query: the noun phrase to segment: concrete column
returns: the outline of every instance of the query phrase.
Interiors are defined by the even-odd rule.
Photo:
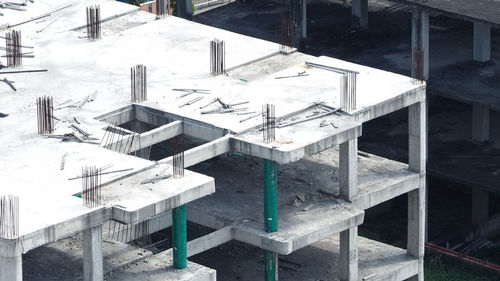
[[[423,80],[427,80],[429,76],[429,16],[427,11],[417,7],[413,7],[412,24],[412,77],[418,79]]]
[[[366,29],[368,24],[368,0],[352,0],[352,27],[356,29]]]
[[[307,0],[303,0],[302,5],[302,34],[301,36],[303,39],[307,38]]]
[[[358,227],[353,227],[353,228],[340,232],[340,258],[339,262],[340,270],[340,281],[358,281]]]
[[[489,140],[489,117],[490,115],[489,108],[486,106],[476,104],[472,104],[472,140],[474,141],[483,142]]]
[[[339,159],[339,174],[340,196],[347,200],[351,200],[357,192],[358,186],[357,188],[358,178],[357,179],[358,171],[358,163],[357,159],[358,145],[357,139],[354,139],[347,142],[340,144]]]
[[[489,205],[489,194],[488,190],[476,187],[472,187],[472,223],[475,228],[479,229],[479,235],[484,237],[488,236],[488,232],[489,212],[488,213]]]
[[[491,57],[490,58],[491,44],[491,27],[486,24],[475,22],[474,23],[473,46],[473,60],[481,62],[489,61]]]
[[[426,181],[422,180],[419,189],[408,192],[408,220],[407,243],[407,249],[408,255],[415,257],[419,259],[419,270],[417,275],[408,280],[424,280],[423,267],[423,260],[425,248],[426,216]],[[420,102],[409,107],[409,169],[414,172],[425,173],[426,169],[426,150],[427,146],[426,139],[426,102]]]
[[[176,10],[177,8],[177,16],[180,17],[184,18],[189,19],[193,16],[192,5],[192,0],[177,0],[176,5],[177,5]]]
[[[304,37],[306,26],[304,25],[306,12],[305,10],[306,0],[290,0],[291,8],[291,14],[293,19],[293,23],[294,31],[293,33],[294,47],[301,51],[302,48],[301,44],[303,43],[302,37],[303,39]]]
[[[11,240],[0,238],[0,281],[23,281],[22,270],[22,251],[18,240]]]
[[[98,226],[93,228],[85,230],[83,233],[83,239],[84,277],[84,281],[103,281],[103,266],[102,243],[102,226]]]

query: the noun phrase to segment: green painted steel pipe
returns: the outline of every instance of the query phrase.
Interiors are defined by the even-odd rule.
[[[172,220],[173,258],[173,264],[175,268],[179,269],[183,269],[187,268],[187,240],[186,217],[186,207],[187,206],[183,205],[173,209],[172,214]]]
[[[265,228],[266,232],[276,232],[278,229],[278,203],[277,180],[277,163],[269,160],[264,160],[264,214]],[[265,281],[278,281],[278,276],[277,266],[278,262],[278,254],[270,251],[265,250]]]
[[[277,262],[278,264],[278,254],[271,251],[266,250],[265,253],[265,281],[277,281],[278,279]]]
[[[268,160],[264,160],[264,212],[265,228],[266,232],[276,232],[278,229],[278,203],[277,180],[277,163],[273,161]]]

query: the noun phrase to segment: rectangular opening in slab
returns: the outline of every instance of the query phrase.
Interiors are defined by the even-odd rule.
[[[164,159],[173,155],[174,154],[173,141],[172,139],[169,139],[156,144],[152,145],[150,149],[149,160],[160,161],[158,160]],[[197,147],[204,144],[208,143],[208,141],[198,138],[194,137],[184,134],[180,135],[183,140],[184,144],[184,151]]]

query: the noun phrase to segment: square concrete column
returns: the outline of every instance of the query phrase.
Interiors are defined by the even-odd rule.
[[[0,238],[0,281],[23,281],[22,270],[22,252],[20,244],[17,239],[13,240]]]
[[[472,107],[472,141],[483,142],[489,140],[489,122],[490,112],[488,107],[483,105],[473,104]]]
[[[488,236],[489,208],[489,194],[488,190],[472,186],[472,224],[475,228],[479,230],[479,235],[484,237]]]
[[[422,178],[419,189],[408,192],[408,220],[407,243],[407,249],[408,255],[415,257],[419,259],[419,267],[418,274],[409,280],[424,280],[423,263],[425,248],[426,216],[426,181]],[[426,128],[426,102],[420,102],[409,107],[409,169],[412,171],[425,174],[426,170],[426,151],[427,147]]]
[[[193,16],[192,1],[193,0],[177,0],[176,5],[177,5],[176,10],[177,8],[177,16],[183,18],[189,19]]]
[[[102,226],[98,226],[93,228],[85,230],[83,233],[83,239],[84,277],[84,281],[103,281],[103,266],[102,243]]]
[[[482,23],[474,22],[473,46],[473,61],[485,62],[490,60],[491,42],[491,35],[490,26]]]
[[[339,159],[339,174],[340,196],[347,200],[351,200],[357,193],[358,189],[358,162],[357,158],[358,150],[358,143],[357,138],[340,144]],[[340,280],[345,281],[358,281],[358,227],[354,227],[340,233],[340,254],[339,258],[340,274]]]
[[[340,281],[358,281],[358,227],[353,227],[340,233],[340,258],[339,262],[340,270]]]
[[[339,152],[339,176],[340,196],[347,200],[351,200],[357,193],[358,189],[358,160],[357,162],[358,144],[357,139],[354,139],[341,144],[340,143]]]
[[[301,45],[303,41],[302,39],[305,38],[306,32],[306,8],[306,0],[290,0],[291,9],[291,13],[293,21],[293,33],[294,47],[300,50],[302,46]]]
[[[411,74],[413,78],[423,80],[427,80],[429,76],[429,16],[427,11],[417,7],[414,7],[412,17],[412,70]]]
[[[302,11],[302,33],[301,35],[302,39],[308,38],[307,37],[307,0],[303,0],[301,9]]]
[[[366,29],[368,24],[368,0],[352,0],[352,27],[356,29]]]

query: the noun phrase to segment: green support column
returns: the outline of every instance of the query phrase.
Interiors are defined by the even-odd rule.
[[[175,268],[179,269],[183,269],[187,268],[187,240],[186,217],[186,207],[187,206],[183,205],[173,209],[172,214],[172,221],[173,257],[173,264]]]
[[[276,232],[278,229],[278,204],[277,181],[277,166],[276,162],[268,160],[264,160],[264,214],[265,228],[266,232]],[[265,281],[274,281],[278,280],[278,254],[270,251],[265,251]]]

